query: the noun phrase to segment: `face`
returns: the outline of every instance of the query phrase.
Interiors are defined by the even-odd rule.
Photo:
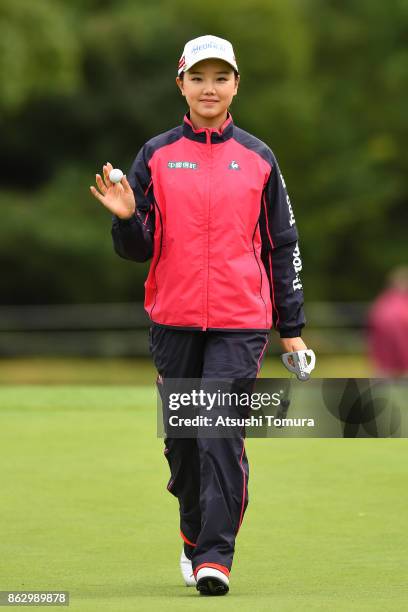
[[[176,81],[190,108],[191,116],[208,120],[224,116],[238,90],[239,76],[236,78],[233,68],[225,61],[217,59],[207,59],[199,62],[184,74],[183,81],[177,76]]]

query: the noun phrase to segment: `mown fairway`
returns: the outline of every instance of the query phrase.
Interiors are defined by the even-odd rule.
[[[195,590],[183,588],[177,564],[181,546],[178,531],[177,501],[166,490],[168,469],[156,431],[155,393],[152,386],[42,386],[0,387],[0,463],[1,469],[0,542],[0,590],[70,590],[72,610],[113,612],[164,609],[168,611],[216,609],[251,611],[405,610],[408,602],[408,513],[407,440],[301,440],[251,439],[246,442],[251,471],[249,487],[250,503],[238,540],[231,580],[231,593],[224,599],[201,598]]]

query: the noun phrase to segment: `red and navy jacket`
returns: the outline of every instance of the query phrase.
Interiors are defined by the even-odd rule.
[[[123,258],[143,262],[152,259],[145,285],[145,308],[151,320],[160,325],[184,329],[236,331],[245,330],[268,331],[274,326],[283,338],[299,336],[305,323],[302,286],[299,275],[302,266],[298,243],[298,235],[291,203],[274,154],[265,143],[235,125],[229,113],[221,128],[194,128],[187,112],[182,124],[151,139],[141,148],[127,176],[135,195],[136,211],[130,219],[123,220],[113,216],[112,233],[115,252]]]

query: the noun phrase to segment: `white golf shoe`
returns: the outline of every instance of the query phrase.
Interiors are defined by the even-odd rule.
[[[201,567],[196,574],[196,587],[201,595],[218,596],[227,594],[229,590],[229,578],[221,571],[215,568],[209,567]]]
[[[186,586],[196,586],[196,579],[195,579],[192,567],[192,562],[186,556],[184,550],[184,546],[181,553],[180,562],[180,567],[184,581]]]

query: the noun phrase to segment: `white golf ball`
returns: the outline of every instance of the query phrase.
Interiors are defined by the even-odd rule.
[[[117,168],[115,168],[110,171],[109,176],[110,181],[114,183],[119,183],[121,180],[123,176],[123,172],[119,169]]]

